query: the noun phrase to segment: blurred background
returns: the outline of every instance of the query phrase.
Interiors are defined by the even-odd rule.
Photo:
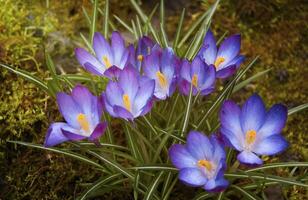
[[[17,140],[42,144],[48,125],[52,121],[61,120],[54,100],[32,84],[6,70],[1,67],[0,72],[1,90],[0,97],[0,199],[73,199],[87,187],[87,183],[97,180],[98,172],[80,162],[48,152],[7,143],[8,140]],[[269,106],[276,102],[282,102],[290,108],[306,103],[308,99],[308,62],[307,58],[308,46],[308,2],[303,0],[224,0],[220,5],[214,16],[211,28],[217,37],[222,36],[227,30],[227,34],[242,33],[242,53],[250,60],[259,55],[260,59],[248,73],[248,76],[267,69],[272,69],[267,75],[247,86],[232,97],[240,103],[253,93],[258,92]],[[88,34],[88,26],[83,13],[83,8],[91,14],[92,10],[91,0],[65,0],[61,1],[51,0],[0,0],[0,62],[8,64],[30,72],[42,78],[49,77],[44,56],[44,50],[50,53],[58,69],[58,73],[69,72],[76,72],[81,69],[74,56],[74,49],[78,46],[84,46],[79,33]],[[281,161],[307,161],[308,153],[307,143],[308,139],[308,110],[290,116],[283,133],[290,142],[290,148],[278,157],[272,158],[265,158],[268,162]],[[215,1],[187,0],[165,1],[166,15],[166,25],[169,41],[173,38],[182,8],[186,8],[184,27],[184,33],[188,26],[210,6]],[[129,1],[110,0],[110,19],[130,42],[134,39],[111,15],[115,14],[125,21],[137,16]],[[265,192],[269,199],[304,199],[308,193],[304,188],[294,187],[286,189],[280,186],[269,187]],[[125,191],[118,191],[105,194],[104,199],[130,199],[130,194]],[[140,2],[146,13],[150,13],[153,8],[160,1],[154,0],[144,0]],[[279,169],[279,174],[286,177],[291,172],[287,169]],[[103,17],[98,18],[98,30],[102,30],[103,24]],[[176,192],[171,199],[187,199],[187,197],[177,197]],[[158,14],[153,19],[153,23],[158,25]],[[100,0],[100,8],[104,7],[104,1]]]

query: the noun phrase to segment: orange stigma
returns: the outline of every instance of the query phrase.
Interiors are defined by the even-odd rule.
[[[122,96],[124,106],[126,109],[127,110],[131,112],[131,102],[129,96],[126,94],[124,94],[123,97]]]
[[[216,68],[218,68],[220,64],[224,62],[226,60],[222,57],[218,57],[215,62],[214,64]]]
[[[210,171],[213,169],[212,165],[209,161],[202,159],[203,160],[199,160],[198,163],[198,167],[202,168],[206,168],[209,172]]]
[[[141,63],[143,60],[143,55],[138,55],[137,58]]]
[[[197,88],[198,84],[198,77],[195,73],[192,78],[192,85]]]
[[[105,63],[106,68],[108,68],[112,66],[107,56],[103,56],[102,60],[103,58],[103,61],[104,65]]]
[[[85,115],[86,114],[81,113],[77,115],[77,120],[79,124],[84,131],[89,132],[90,128],[89,123]]]
[[[246,132],[246,142],[247,144],[251,144],[254,143],[255,139],[256,141],[256,131],[254,130],[250,130]]]
[[[165,89],[166,87],[167,89],[168,84],[167,80],[164,74],[163,74],[159,71],[155,73],[157,74],[156,75],[158,79],[159,83],[160,86]]]

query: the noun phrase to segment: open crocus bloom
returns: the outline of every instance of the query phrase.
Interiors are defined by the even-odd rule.
[[[144,74],[151,79],[155,80],[155,87],[154,96],[158,99],[159,99],[163,100],[172,95],[175,90],[176,86],[176,67],[177,69],[179,64],[177,59],[176,59],[172,49],[171,48],[167,48],[163,50],[155,50],[149,55],[145,57],[144,64]]]
[[[132,43],[128,48],[129,54],[129,62],[139,71],[141,70],[142,64],[144,60],[144,57],[150,54],[155,44],[149,37],[145,36],[141,37],[138,42],[136,49]]]
[[[125,67],[123,71],[121,71],[119,78],[117,82],[110,81],[107,86],[105,93],[102,94],[104,105],[109,114],[115,117],[123,118],[128,120],[132,120],[137,117],[144,115],[149,112],[152,106],[152,97],[154,92],[155,84],[154,80],[144,77],[139,76],[138,72],[135,68],[131,67]]]
[[[112,67],[116,67],[122,70],[126,66],[129,57],[129,53],[125,46],[125,42],[119,32],[113,32],[111,36],[111,46],[108,42],[100,33],[96,32],[93,39],[93,48],[95,52],[95,56],[94,56],[82,48],[75,48],[75,52],[77,59],[82,66],[88,71],[96,75],[100,75],[100,76],[104,75],[105,71]]]
[[[87,138],[91,141],[95,142],[104,132],[108,124],[104,122],[100,122],[100,118],[102,114],[102,103],[98,97],[92,95],[86,87],[79,85],[77,85],[72,91],[71,95],[61,92],[57,94],[57,100],[60,111],[66,122],[67,123],[61,122],[52,123],[49,128],[46,136],[44,146],[48,147],[53,146],[66,141],[71,140],[81,140]]]
[[[224,178],[224,173],[226,168],[225,157],[225,152],[223,148],[214,136],[209,139],[203,134],[199,132],[195,131],[191,131],[187,137],[187,145],[174,144],[169,150],[169,154],[171,161],[175,167],[179,169],[179,179],[185,183],[190,186],[197,187],[202,186],[205,190],[210,191],[216,192],[220,191],[224,189],[228,186],[228,182]]]
[[[199,91],[200,95],[206,95],[210,93],[214,90],[215,78],[215,69],[213,66],[209,66],[203,62],[200,58],[196,57],[192,62],[191,64],[186,60],[183,61],[180,73],[179,89],[183,94],[188,95],[190,91],[191,85],[192,83],[192,90],[193,88],[192,94],[196,96]]]
[[[274,155],[284,150],[288,145],[285,139],[280,134],[286,122],[287,116],[287,108],[281,104],[277,104],[271,107],[267,113],[262,99],[256,94],[254,94],[246,101],[242,108],[242,109],[232,101],[225,101],[220,112],[221,129],[221,133],[232,147],[241,152],[236,158],[242,163],[252,165],[259,165],[264,162],[256,155]]]
[[[216,41],[212,33],[209,29],[204,39],[203,44],[198,54],[198,55],[207,65],[211,65],[215,66],[217,72],[215,77],[222,78],[226,78],[233,74],[239,66],[244,60],[244,56],[239,55],[241,43],[241,39],[240,35],[233,35],[225,39],[221,44],[217,52]]]

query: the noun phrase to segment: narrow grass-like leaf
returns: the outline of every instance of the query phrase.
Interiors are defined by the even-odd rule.
[[[145,23],[144,27],[144,31],[147,36],[148,32],[149,23],[151,23],[151,21],[155,13],[158,8],[159,4],[156,4],[150,14],[146,22]]]
[[[86,45],[89,50],[90,50],[93,55],[94,53],[94,51],[91,44],[81,32],[80,35],[82,39]]]
[[[122,174],[120,173],[116,174],[110,175],[109,176],[101,178],[97,181],[88,189],[84,191],[82,195],[80,195],[79,200],[83,200],[87,199],[87,198],[91,193],[97,189],[102,185],[112,180],[122,176]]]
[[[89,77],[84,75],[76,74],[61,74],[63,75],[59,75],[60,80],[61,79],[66,78],[72,81],[76,81],[87,82],[93,81],[94,80]]]
[[[231,187],[238,191],[245,197],[247,197],[244,199],[257,200],[261,200],[259,197],[255,196],[249,192],[244,189],[241,188],[235,185],[231,185]]]
[[[174,187],[177,182],[177,180],[179,179],[175,178],[169,187],[164,197],[163,196],[163,200],[168,200],[171,193]]]
[[[87,22],[89,26],[90,28],[91,26],[91,20],[88,14],[88,13],[84,7],[85,6],[82,6],[82,10]]]
[[[133,29],[134,35],[136,40],[138,40],[139,36],[136,26],[134,20],[131,20],[131,22]]]
[[[158,164],[156,165],[144,165],[140,166],[132,167],[129,169],[140,170],[147,170],[152,171],[150,170],[158,171],[156,170],[169,171],[177,171],[179,170],[171,165],[167,164]]]
[[[164,4],[164,0],[160,0],[160,23],[163,28],[164,28],[165,24],[165,11]]]
[[[182,138],[184,136],[184,132],[185,132],[188,125],[190,112],[191,110],[191,105],[192,97],[193,87],[192,83],[191,83],[189,95],[188,97],[188,101],[185,114],[184,120],[181,133]]]
[[[280,177],[276,176],[262,174],[252,173],[243,173],[237,172],[235,173],[225,173],[225,177],[232,178],[247,178],[257,180],[269,181],[273,181],[278,182],[284,184],[295,185],[304,187],[308,187],[308,184],[307,184],[290,179]]]
[[[105,0],[105,5],[104,12],[105,10],[104,15],[104,35],[106,39],[108,37],[109,27],[108,28],[109,23],[108,25],[109,19],[109,0]]]
[[[89,40],[91,41],[91,45],[92,47],[94,34],[96,30],[97,12],[98,4],[98,0],[94,0],[94,4],[92,18],[91,23],[90,36]]]
[[[157,188],[158,185],[160,180],[162,177],[164,173],[164,171],[161,171],[156,178],[152,184],[149,188],[149,189],[146,194],[145,196],[145,200],[151,200],[156,188]]]
[[[185,14],[185,8],[183,8],[181,15],[180,20],[178,24],[177,30],[175,35],[175,39],[173,43],[173,47],[175,50],[178,44],[179,40],[182,30],[183,23]]]
[[[61,90],[61,88],[60,84],[58,80],[58,77],[56,73],[56,69],[54,63],[51,58],[49,54],[46,51],[45,53],[45,58],[47,67],[51,75],[52,79],[53,82],[57,92]]]
[[[137,149],[136,151],[137,146],[134,141],[129,130],[127,125],[125,125],[126,130],[125,132],[127,139],[128,144],[130,148],[132,154],[134,158],[138,159],[139,157],[137,153]]]
[[[160,23],[160,27],[162,36],[162,41],[163,47],[168,47],[168,41],[167,36],[162,23]]]
[[[254,81],[263,76],[264,75],[265,75],[272,69],[269,69],[265,70],[256,74],[249,78],[235,85],[235,87],[232,92],[233,93],[234,93],[241,89],[253,81]]]
[[[300,111],[304,110],[308,108],[308,103],[303,104],[301,105],[288,110],[288,115],[291,115]]]
[[[50,92],[46,84],[42,80],[26,71],[19,69],[15,69],[12,67],[8,65],[0,63],[0,66],[20,76],[31,82],[37,86],[45,91],[45,92],[50,93]]]
[[[139,185],[138,187],[139,184],[140,174],[138,170],[135,176],[134,187],[134,191],[133,196],[134,194],[134,200],[137,200],[138,198],[138,189]]]
[[[41,145],[33,144],[25,142],[15,141],[7,141],[13,143],[30,147],[39,149],[46,150],[61,154],[74,158],[81,161],[89,164],[98,168],[103,169],[104,169],[104,167],[97,163],[79,154],[74,153],[72,152],[59,149],[55,148],[48,148]]]
[[[137,14],[136,17],[136,21],[138,34],[141,38],[143,35],[143,33],[141,23],[139,18]]]
[[[266,164],[260,167],[255,168],[247,170],[246,171],[246,172],[250,172],[262,170],[274,168],[289,167],[308,167],[308,162],[288,162],[284,163],[274,163]]]
[[[134,33],[133,29],[126,23],[120,18],[116,15],[113,15],[116,20],[124,27],[125,27],[129,32]]]

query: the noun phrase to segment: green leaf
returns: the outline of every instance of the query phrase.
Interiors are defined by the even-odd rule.
[[[251,82],[256,80],[269,72],[272,69],[268,69],[266,70],[265,70],[256,74],[249,78],[237,84],[236,85],[232,92],[233,93],[234,93],[241,89],[247,85]]]
[[[157,188],[158,185],[160,180],[162,177],[164,173],[164,171],[161,171],[156,178],[153,183],[150,187],[145,196],[145,200],[151,200],[156,188]]]
[[[308,108],[308,103],[303,104],[301,105],[288,110],[288,115],[291,115],[297,112],[304,110]]]
[[[164,28],[165,24],[165,11],[164,4],[164,0],[161,0],[160,3],[160,23],[163,28]]]
[[[285,163],[274,163],[266,164],[260,167],[255,168],[247,170],[245,171],[248,172],[258,171],[262,170],[274,168],[289,167],[308,167],[308,162],[289,162]]]
[[[62,154],[73,158],[89,164],[98,168],[103,169],[104,169],[104,167],[97,163],[79,154],[78,154],[68,151],[55,148],[48,148],[41,145],[33,144],[24,142],[16,141],[9,141],[7,142],[13,143],[30,147],[40,149],[51,151],[53,152]]]
[[[235,185],[231,185],[231,187],[238,191],[245,197],[248,199],[253,200],[261,200],[259,197],[255,196],[251,193]]]
[[[117,174],[109,175],[109,176],[101,178],[93,184],[90,188],[83,192],[78,199],[80,200],[84,200],[87,199],[88,195],[89,195],[94,191],[100,187],[102,185],[110,181],[111,180],[118,178],[119,177],[123,175],[120,173]]]
[[[94,53],[94,51],[91,44],[81,32],[80,35],[82,39],[86,45],[89,50],[90,50],[93,55]]]
[[[115,15],[113,15],[116,20],[124,27],[125,27],[129,32],[134,33],[133,29],[126,23],[117,16]]]
[[[91,23],[90,36],[91,46],[93,45],[93,40],[94,34],[96,30],[96,24],[97,16],[98,0],[94,0],[93,14],[92,17]]]
[[[191,110],[192,94],[193,90],[193,86],[191,83],[190,90],[188,98],[188,101],[185,114],[184,120],[182,128],[181,134],[182,138],[184,136],[184,132],[185,132],[188,125],[190,112]]]
[[[58,77],[56,73],[56,69],[54,64],[50,56],[47,52],[45,52],[45,56],[47,67],[51,75],[53,84],[56,91],[57,92],[61,91],[61,87],[59,81],[58,82]]]
[[[82,10],[87,22],[89,26],[90,28],[91,26],[91,20],[85,8],[83,7],[85,6],[82,6]]]
[[[151,171],[151,170],[155,171],[159,170],[160,171],[177,171],[179,170],[171,165],[165,164],[158,164],[156,165],[145,165],[133,167],[132,167],[128,169],[139,170],[147,170]]]
[[[168,41],[167,36],[162,23],[160,23],[160,27],[162,35],[162,41],[163,47],[168,47]]]
[[[185,14],[185,8],[183,8],[180,19],[180,21],[179,21],[176,33],[174,42],[173,43],[173,47],[175,50],[178,44],[179,40],[182,30],[183,22]]]
[[[36,86],[40,88],[46,92],[50,94],[50,92],[46,84],[42,80],[37,77],[36,77],[28,72],[20,69],[14,69],[14,68],[9,66],[5,64],[0,63],[0,67],[1,66],[6,69],[22,77],[36,85]]]
[[[104,16],[104,35],[106,39],[108,36],[108,32],[109,32],[108,28],[109,16],[109,0],[105,0],[105,7],[104,11],[105,9]]]
[[[278,182],[284,184],[295,185],[304,187],[308,187],[308,184],[307,184],[290,179],[280,177],[276,176],[262,174],[252,173],[245,173],[237,172],[235,173],[225,173],[225,177],[230,178],[248,178],[256,180],[262,180],[266,182],[269,181],[273,181]]]

